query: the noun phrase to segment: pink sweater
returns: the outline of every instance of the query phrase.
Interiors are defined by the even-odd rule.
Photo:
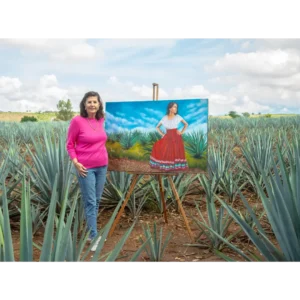
[[[107,136],[103,127],[104,117],[99,120],[95,119],[90,119],[79,116],[75,116],[71,121],[68,130],[66,148],[72,161],[75,157],[85,168],[93,168],[108,165],[108,157],[107,150],[105,145],[107,138]]]

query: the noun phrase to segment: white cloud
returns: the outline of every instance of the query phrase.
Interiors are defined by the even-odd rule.
[[[148,117],[145,113],[141,113],[140,115],[142,120],[144,120],[144,121],[149,123],[155,125],[159,122],[159,120],[151,117]]]
[[[59,100],[64,100],[71,99],[74,111],[79,111],[79,102],[81,101],[82,97],[87,90],[85,87],[77,87],[61,88],[55,75],[51,74],[52,75],[43,75],[39,80],[37,84],[30,84],[21,82],[19,78],[0,77],[0,91],[1,105],[3,102],[3,109],[10,111],[23,111],[30,110],[34,111],[45,110],[56,110],[56,105]]]
[[[175,88],[173,92],[173,95],[177,98],[185,98],[192,97],[203,98],[207,98],[209,94],[209,91],[205,89],[203,85],[195,85],[190,87],[184,88]]]
[[[191,119],[197,116],[199,116],[203,113],[207,111],[207,108],[205,107],[203,108],[201,108],[193,112],[189,113],[184,117],[187,119]]]
[[[115,76],[111,76],[108,81],[108,83],[113,85],[119,83],[119,81],[117,77]]]
[[[253,101],[263,103],[269,106],[281,106],[283,102],[289,106],[300,106],[300,92],[294,88],[296,88],[295,83],[299,79],[295,79],[294,84],[292,81],[288,83],[288,79],[280,81],[280,83],[276,84],[277,80],[270,80],[266,79],[260,81],[255,79],[253,80],[243,81],[243,80],[230,90],[229,93],[230,95],[234,95],[238,98],[241,99],[246,96],[253,100]],[[256,101],[253,99],[257,99]]]
[[[221,93],[216,93],[212,92],[207,89],[202,85],[196,85],[188,87],[182,88],[178,88],[174,89],[173,93],[173,97],[178,98],[204,98],[209,100],[208,105],[208,110],[210,115],[220,115],[224,114],[233,109],[233,105],[237,103],[237,98],[233,96],[227,92],[223,94]],[[196,116],[199,113],[194,109],[188,117]],[[201,103],[199,103],[199,107],[201,107]]]
[[[129,119],[117,117],[108,112],[106,112],[106,114],[107,120],[113,123],[115,123],[119,125],[127,125],[125,126],[132,125],[136,125],[136,123],[135,122],[131,122],[127,120]]]
[[[126,131],[129,130],[124,127],[118,126],[118,124],[110,122],[106,122],[108,121],[106,119],[105,125],[105,129],[108,133],[117,132],[124,131]]]
[[[55,75],[45,75],[40,78],[40,85],[45,88],[53,87],[58,85],[57,79]]]
[[[158,116],[156,117],[160,120],[164,115],[165,114],[161,111],[156,110],[149,108],[145,108],[145,110],[149,115]]]
[[[201,85],[202,86],[197,86],[187,87],[180,90],[180,96],[185,98],[190,97],[195,95],[194,92],[198,90],[203,92],[203,96],[199,98],[208,98],[209,102],[208,106],[209,114],[212,115],[221,115],[227,113],[231,110],[245,111],[245,109],[250,108],[255,111],[263,110],[269,108],[269,107],[261,105],[252,101],[248,103],[245,99],[239,102],[237,97],[232,96],[233,93],[227,92],[223,94],[221,93],[217,93],[211,92],[205,88]],[[197,110],[193,109],[185,118],[189,118],[197,116],[201,111],[203,112],[207,108],[201,108],[203,109],[197,107]],[[199,107],[201,107],[201,103],[199,103]]]
[[[240,72],[247,75],[254,76],[277,76],[282,77],[288,75],[292,75],[296,73],[300,70],[300,57],[298,53],[294,51],[290,50],[279,50],[257,51],[258,52],[243,53],[239,53],[227,54],[223,57],[215,62],[212,68],[217,71]]]
[[[258,112],[270,111],[271,107],[270,106],[262,105],[253,101],[252,102],[248,96],[245,96],[239,105],[235,105],[233,106],[233,110],[239,112],[237,113],[248,112],[250,113],[255,112],[253,113]]]
[[[286,113],[290,113],[290,110],[285,107],[282,109],[281,108],[281,112]]]
[[[214,78],[218,78],[218,84],[222,84],[229,88],[220,98],[229,97],[232,99],[230,107],[234,110],[243,111],[251,110],[255,112],[262,111],[272,111],[272,107],[276,107],[281,106],[283,102],[288,106],[294,107],[300,105],[300,94],[299,90],[300,78],[300,43],[298,43],[298,49],[291,49],[292,44],[287,43],[285,47],[272,49],[266,41],[263,46],[259,50],[247,53],[237,53],[227,54],[215,61],[212,68],[207,68],[214,72],[218,72],[217,77],[213,74]],[[211,110],[220,109],[212,105]],[[214,100],[211,94],[210,100]],[[224,98],[221,102],[226,103]],[[274,48],[276,44],[274,41]]]
[[[207,123],[200,122],[196,122],[194,123],[189,125],[186,131],[186,133],[190,133],[196,130],[196,131],[201,130],[205,133],[207,133]]]
[[[22,82],[17,78],[13,78],[2,76],[0,78],[0,95],[3,94],[9,94],[13,93],[18,92],[22,85]]]
[[[96,58],[96,49],[92,46],[86,43],[79,43],[81,44],[76,44],[69,47],[63,51],[51,54],[50,56],[54,59],[65,61],[72,60],[70,61],[82,60],[87,61],[85,60],[90,60]]]
[[[153,98],[153,88],[148,87],[150,86],[143,85],[141,86],[134,86],[132,87],[132,91],[136,93],[142,97],[148,98],[149,99]],[[167,98],[168,96],[168,94],[164,89],[160,88],[159,91],[159,98]]]

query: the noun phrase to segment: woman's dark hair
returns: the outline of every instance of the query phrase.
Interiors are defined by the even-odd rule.
[[[103,106],[102,100],[100,96],[97,92],[91,91],[86,93],[80,103],[80,116],[87,118],[88,116],[88,115],[85,109],[85,104],[88,98],[91,97],[97,97],[99,104],[99,109],[96,113],[96,114],[95,118],[98,120],[104,117]]]
[[[167,110],[166,115],[169,115],[169,111],[176,103],[177,107],[177,113],[176,111],[175,115],[178,114],[178,109],[179,107],[177,103],[175,102],[170,102],[167,107]]]

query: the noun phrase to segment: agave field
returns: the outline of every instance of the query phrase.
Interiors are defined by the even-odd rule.
[[[26,123],[0,122],[0,261],[300,261],[300,116],[268,118],[209,119],[208,142],[204,136],[200,145],[194,145],[190,136],[188,152],[198,159],[207,151],[207,172],[199,174],[181,174],[174,177],[174,182],[190,223],[195,241],[190,241],[167,179],[163,180],[164,190],[168,213],[168,223],[164,224],[163,210],[157,182],[153,176],[140,177],[123,215],[113,235],[108,237],[113,221],[130,185],[132,174],[112,171],[108,173],[105,188],[100,207],[99,222],[101,240],[95,253],[90,252],[92,245],[87,242],[88,234],[84,220],[84,214],[77,182],[72,165],[65,149],[65,145],[68,122],[46,122]],[[114,144],[128,151],[137,144],[144,149],[144,156],[150,141],[156,141],[156,134],[127,136],[124,132],[123,136],[109,136],[108,146]]]

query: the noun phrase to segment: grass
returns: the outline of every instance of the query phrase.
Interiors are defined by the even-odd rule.
[[[271,118],[286,117],[294,117],[299,115],[297,114],[271,114]],[[232,119],[231,117],[227,115],[228,116],[211,116],[212,118],[227,119]],[[262,115],[256,114],[252,115],[250,115],[250,118],[256,118],[265,117],[265,114],[260,114]]]
[[[186,159],[188,163],[189,168],[200,168],[204,170],[206,170],[207,166],[207,155],[205,151],[204,155],[205,156],[199,159],[193,157],[187,152],[185,152],[186,158]]]
[[[124,158],[124,157],[135,160],[140,161],[147,161],[150,159],[146,159],[143,156],[144,153],[143,148],[140,143],[136,143],[134,146],[129,149],[125,150],[123,150],[121,144],[118,142],[107,141],[106,146],[109,153],[110,153],[112,158]]]
[[[56,117],[56,112],[39,113],[35,112],[34,113],[26,112],[0,112],[0,121],[15,122],[20,122],[23,116],[33,116],[37,118],[39,122],[40,121],[50,121],[54,118]],[[76,116],[79,113],[75,113]]]

